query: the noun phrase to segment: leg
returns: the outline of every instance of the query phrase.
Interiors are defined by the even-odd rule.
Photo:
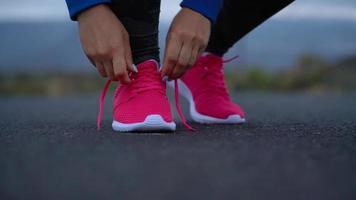
[[[270,17],[294,1],[292,0],[280,0],[258,1],[260,0],[245,1],[248,3],[241,3],[241,1],[231,0],[225,0],[222,10],[221,10],[216,23],[213,27],[210,40],[206,51],[210,52],[216,55],[221,56],[227,52],[230,47],[231,47],[244,36],[255,28]]]
[[[130,36],[130,42],[134,64],[138,64],[149,59],[153,59],[159,62],[158,30],[160,7],[160,0],[112,0],[112,10],[124,25]]]
[[[216,23],[212,28],[212,34],[206,51],[212,53],[200,57],[195,64],[180,80],[182,95],[187,98],[190,106],[190,113],[193,120],[200,123],[217,123],[236,124],[245,122],[245,114],[242,108],[237,104],[233,102],[228,93],[228,90],[224,80],[222,55],[241,38],[271,16],[290,3],[293,0],[270,0],[266,2],[256,0],[246,1],[248,3],[242,3],[236,0],[225,0],[224,5],[220,13]]]

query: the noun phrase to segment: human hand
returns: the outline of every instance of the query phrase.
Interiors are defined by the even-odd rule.
[[[130,79],[128,75],[128,71],[137,71],[133,65],[130,45],[129,42],[129,36],[125,28],[107,5],[102,4],[91,8],[79,14],[78,17],[80,37],[83,49],[88,58],[97,69],[102,77],[108,77],[114,81],[119,81],[124,84],[130,82]]]
[[[205,17],[198,13],[188,8],[182,8],[178,14],[175,17],[170,27],[166,40],[166,45],[163,66],[161,73],[162,77],[166,76],[170,79],[176,79],[184,75],[185,71],[194,64],[198,56],[202,54],[207,46],[210,34],[210,30],[211,24],[209,20]]]

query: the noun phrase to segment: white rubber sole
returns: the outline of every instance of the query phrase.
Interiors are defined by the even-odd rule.
[[[182,81],[178,79],[179,90],[180,94],[181,95],[186,99],[188,100],[189,104],[189,109],[191,118],[196,122],[206,124],[236,124],[243,123],[247,120],[238,115],[230,115],[226,118],[225,119],[217,118],[201,114],[196,111],[195,106],[195,105],[192,94],[190,90],[183,81]],[[174,88],[174,81],[170,81],[166,83],[171,87]]]
[[[112,126],[113,130],[121,132],[133,132],[135,131],[140,132],[144,132],[159,131],[157,132],[166,131],[175,131],[176,129],[176,124],[173,122],[166,122],[160,115],[156,114],[152,115],[148,115],[143,122],[126,124],[127,123],[121,123],[117,121],[113,120]]]

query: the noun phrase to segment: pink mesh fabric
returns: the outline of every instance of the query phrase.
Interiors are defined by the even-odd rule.
[[[159,115],[167,122],[172,122],[172,116],[168,99],[166,95],[166,82],[161,81],[161,77],[158,71],[158,67],[156,62],[152,60],[148,60],[138,65],[138,73],[133,73],[130,77],[132,82],[127,85],[118,85],[115,93],[114,102],[113,119],[122,123],[136,123],[143,122],[148,115]]]
[[[232,102],[230,97],[224,80],[223,63],[222,58],[211,54],[208,54],[199,58],[194,66],[190,69],[187,72],[181,79],[188,87],[192,93],[195,104],[196,110],[201,114],[213,117],[222,119],[226,119],[228,116],[236,114],[243,118],[245,116],[244,112],[240,106]]]

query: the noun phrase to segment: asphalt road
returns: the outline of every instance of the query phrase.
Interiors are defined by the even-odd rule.
[[[198,131],[192,134],[188,132],[180,125],[175,134],[122,134],[111,131],[110,124],[110,103],[107,103],[103,130],[99,132],[95,129],[97,106],[97,95],[55,98],[29,97],[0,97],[0,199],[77,199],[178,199],[317,199],[356,199],[356,94],[327,94],[313,95],[297,93],[293,94],[244,93],[234,97],[245,108],[248,119],[247,124],[229,126],[225,125],[207,126],[192,124]]]

